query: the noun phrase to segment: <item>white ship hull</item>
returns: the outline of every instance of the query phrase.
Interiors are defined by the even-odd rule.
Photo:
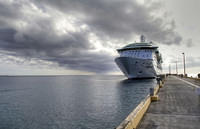
[[[161,70],[157,68],[157,66],[155,64],[153,59],[141,59],[130,57],[119,57],[115,59],[116,64],[117,64],[126,77],[130,79],[135,78],[155,78],[156,76],[161,74]]]

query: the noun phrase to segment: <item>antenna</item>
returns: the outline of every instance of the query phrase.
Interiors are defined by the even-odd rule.
[[[141,42],[145,42],[145,36],[143,35],[141,35],[140,40]]]

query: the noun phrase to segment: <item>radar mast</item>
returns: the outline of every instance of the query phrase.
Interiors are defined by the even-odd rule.
[[[143,35],[141,35],[140,40],[141,42],[145,42],[145,36]]]

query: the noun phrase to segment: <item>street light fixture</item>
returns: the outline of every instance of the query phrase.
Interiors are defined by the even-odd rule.
[[[186,72],[185,65],[185,53],[183,51],[182,55],[183,53],[183,59],[184,71],[184,76],[186,76]]]

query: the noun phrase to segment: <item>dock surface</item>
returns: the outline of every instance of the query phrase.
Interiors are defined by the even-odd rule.
[[[178,78],[174,76],[168,76],[166,80],[163,88],[161,88],[158,95],[160,100],[155,102],[152,102],[150,106],[142,120],[137,129],[200,129],[200,97],[195,91],[196,87],[192,86],[185,82],[186,81],[193,82],[193,80],[187,80],[183,81]],[[196,82],[195,81],[195,85],[200,87],[200,83]]]

